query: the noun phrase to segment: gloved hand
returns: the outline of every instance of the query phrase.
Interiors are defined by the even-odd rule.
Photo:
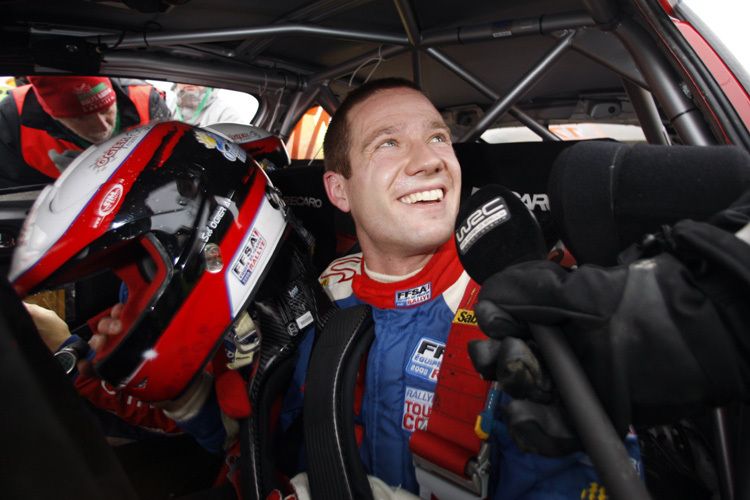
[[[508,316],[496,320],[504,323],[499,330],[505,335],[503,339],[471,340],[468,344],[468,354],[475,368],[485,380],[499,381],[499,385],[493,387],[497,391],[501,391],[512,397],[520,398],[506,403],[501,407],[504,427],[523,452],[555,457],[566,455],[584,449],[565,410],[561,405],[560,398],[542,363],[535,343],[524,326]],[[484,420],[495,413],[495,408],[486,408],[481,420],[482,438],[499,428],[496,423],[488,424]]]
[[[80,150],[66,150],[60,153],[53,149],[48,150],[48,155],[61,173],[71,164],[73,160],[79,156],[83,152]]]
[[[530,338],[522,323],[560,325],[618,431],[623,436],[630,422],[648,425],[668,422],[694,414],[703,409],[748,397],[750,384],[750,340],[746,337],[750,319],[746,300],[750,286],[750,247],[730,233],[706,224],[687,221],[676,226],[669,236],[669,251],[619,267],[605,268],[584,265],[572,273],[548,261],[527,262],[513,266],[484,281],[475,310],[480,328],[494,341],[506,342],[508,336]],[[514,382],[503,388],[515,398],[550,402],[549,394],[532,362],[524,361],[525,377],[518,377],[518,369],[508,371],[508,357],[497,355],[497,378],[505,385],[506,373],[512,374]],[[484,371],[492,363],[484,359]]]

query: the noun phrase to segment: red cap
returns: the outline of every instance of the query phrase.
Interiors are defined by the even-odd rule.
[[[27,78],[33,86],[36,95],[45,112],[56,118],[71,118],[85,116],[108,108],[115,102],[116,98],[110,79],[105,77],[38,76],[31,76]]]

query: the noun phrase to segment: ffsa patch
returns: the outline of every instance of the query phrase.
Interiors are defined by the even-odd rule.
[[[428,283],[406,290],[397,291],[395,295],[395,307],[408,307],[416,305],[423,302],[429,301],[431,297],[431,284],[429,281]]]
[[[436,382],[445,349],[445,344],[423,336],[419,341],[412,354],[406,369],[406,373],[429,381]]]
[[[260,258],[267,245],[266,239],[260,233],[257,229],[253,228],[248,239],[246,240],[242,249],[239,253],[238,257],[231,269],[232,274],[244,285],[247,283],[251,275],[255,269]]]

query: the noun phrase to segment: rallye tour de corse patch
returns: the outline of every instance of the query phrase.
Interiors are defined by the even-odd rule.
[[[402,429],[412,432],[418,429],[422,430],[426,428],[427,422],[431,413],[434,396],[434,392],[407,386],[405,394],[402,424]]]

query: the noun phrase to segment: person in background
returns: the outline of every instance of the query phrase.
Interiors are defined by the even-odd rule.
[[[29,76],[29,84],[10,90],[0,104],[0,188],[52,183],[79,153],[93,144],[100,144],[122,131],[151,122],[169,118],[169,111],[160,93],[152,86],[138,80],[120,80],[103,77],[75,76]]]
[[[168,95],[167,100],[173,119],[201,127],[217,123],[239,123],[248,124],[251,117],[245,117],[241,111],[219,93],[217,88],[188,84],[176,83],[173,89],[174,96]]]

